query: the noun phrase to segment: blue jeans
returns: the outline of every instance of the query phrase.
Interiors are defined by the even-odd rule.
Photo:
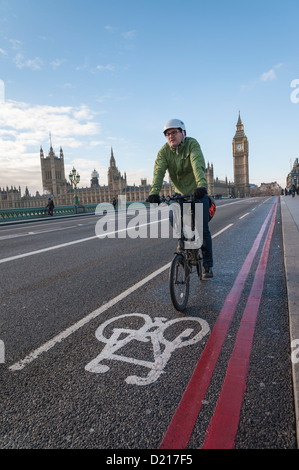
[[[213,260],[212,239],[211,234],[209,228],[209,200],[208,195],[204,195],[203,199],[195,200],[195,203],[199,203],[203,204],[203,243],[201,248],[203,257],[203,265],[209,267],[213,267]],[[173,227],[173,216],[171,210],[169,215],[170,219],[170,222]],[[177,200],[182,208],[183,201],[182,200]]]

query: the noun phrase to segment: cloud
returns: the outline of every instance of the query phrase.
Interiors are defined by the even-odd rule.
[[[261,75],[261,80],[264,81],[264,82],[273,80],[277,78],[276,75],[275,70],[281,67],[282,65],[283,64],[278,64],[273,67],[273,68],[266,72]]]
[[[115,69],[115,68],[112,64],[109,64],[105,65],[97,65],[96,69],[102,71],[114,71]]]
[[[273,69],[269,70],[269,71],[262,74],[261,79],[263,81],[267,81],[272,80],[276,78],[276,75],[274,69]]]
[[[21,41],[14,39],[10,39],[9,42],[11,43],[12,47],[13,50],[17,50],[20,49],[21,45],[22,45]]]
[[[149,178],[146,176],[148,172],[148,170],[144,169],[137,169],[139,170],[135,170],[129,171],[131,170],[126,171],[127,181],[128,185],[132,185],[136,184],[138,186],[140,183],[141,185],[141,179],[145,179],[147,180],[147,184],[149,184]]]
[[[126,39],[133,39],[135,38],[137,34],[137,30],[132,30],[128,31],[124,33],[123,32],[123,37]]]
[[[111,33],[114,33],[118,31],[118,28],[116,27],[110,26],[112,25],[107,25],[106,27],[105,25],[105,30],[106,30]]]
[[[39,158],[39,152],[40,146],[49,141],[49,131],[55,140],[68,154],[67,149],[77,149],[88,145],[90,138],[94,143],[101,131],[100,124],[94,121],[94,114],[85,104],[79,107],[63,106],[33,106],[27,103],[7,101],[0,105],[0,187],[21,186],[23,190],[27,185],[31,192],[37,190],[42,191],[41,184],[41,176]]]
[[[107,185],[107,169],[104,165],[99,165],[99,162],[94,160],[85,160],[78,158],[73,161],[71,165],[66,165],[65,168],[66,178],[74,166],[76,169],[80,168],[79,172],[80,176],[80,187],[90,187],[91,175],[92,172],[95,168],[99,174],[99,185]]]
[[[23,54],[19,53],[15,56],[14,61],[15,65],[20,69],[21,69],[25,67],[29,68],[32,70],[40,70],[43,63],[41,59],[38,57],[37,57],[34,59],[25,60]]]
[[[91,141],[90,143],[90,147],[94,147],[107,145],[106,144],[106,142],[104,141]]]
[[[253,89],[257,86],[260,85],[260,82],[266,82],[274,80],[277,78],[276,71],[276,69],[280,68],[284,64],[280,63],[270,69],[269,71],[265,72],[257,79],[252,80],[250,83],[241,85],[241,90],[244,91]]]
[[[55,59],[55,60],[51,62],[51,65],[54,70],[55,70],[63,64],[66,60],[64,59]]]
[[[75,87],[73,84],[69,83],[65,83],[63,86],[63,88],[68,89],[76,88]]]

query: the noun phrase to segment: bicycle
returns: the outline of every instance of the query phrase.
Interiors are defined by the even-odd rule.
[[[190,280],[190,276],[193,271],[194,267],[200,280],[202,279],[202,260],[203,260],[201,248],[193,249],[185,248],[185,242],[195,242],[195,236],[191,239],[189,239],[185,236],[183,222],[183,205],[180,203],[180,215],[181,219],[178,246],[171,264],[169,274],[169,287],[171,300],[175,309],[181,312],[186,308],[189,298]],[[167,198],[167,203],[172,200],[175,201],[184,200],[184,202],[191,203],[191,225],[192,231],[194,231],[195,217],[194,202],[192,205],[193,199],[193,195],[184,196],[176,195],[175,196]]]

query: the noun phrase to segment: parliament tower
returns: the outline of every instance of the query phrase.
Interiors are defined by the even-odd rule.
[[[249,151],[249,143],[244,131],[244,127],[239,112],[239,116],[238,121],[236,127],[236,132],[233,141],[232,145],[233,153],[234,177],[234,191],[235,197],[242,198],[250,196],[249,175],[249,167],[248,163]]]
[[[108,171],[108,187],[110,187],[111,191],[115,191],[115,197],[120,194],[123,194],[127,185],[127,181],[126,174],[125,172],[123,177],[117,167],[113,152],[113,150],[111,147],[111,152],[110,165]]]
[[[55,197],[59,196],[65,191],[66,185],[64,161],[64,157],[62,148],[60,148],[60,153],[59,157],[56,156],[51,143],[50,143],[50,148],[49,155],[45,157],[41,146],[40,153],[40,162],[41,166],[42,180],[43,190]]]

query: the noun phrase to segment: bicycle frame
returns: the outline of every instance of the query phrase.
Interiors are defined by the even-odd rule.
[[[174,195],[176,196],[169,197],[166,201],[168,205],[170,205],[170,201],[179,202],[180,212],[180,224],[179,222],[180,229],[178,234],[178,238],[181,252],[187,249],[196,249],[201,247],[196,245],[196,241],[195,236],[199,234],[196,230],[198,229],[198,223],[196,227],[195,221],[197,216],[195,207],[196,203],[194,199],[193,195],[182,196],[180,195]],[[191,214],[184,213],[184,204],[186,203],[191,205]],[[185,230],[186,226],[190,226],[192,235],[189,239],[185,234]],[[185,218],[186,214],[190,219],[190,223],[185,224]],[[202,236],[200,232],[200,239],[202,241]],[[174,218],[174,215],[171,216]],[[187,245],[190,244],[190,246]]]
[[[198,277],[202,279],[202,257],[199,248],[193,249],[185,247],[185,241],[191,241],[187,239],[184,232],[183,217],[183,204],[180,204],[180,214],[181,218],[180,233],[177,250],[171,264],[169,279],[170,291],[171,299],[174,306],[177,310],[182,311],[186,308],[189,295],[189,277],[192,272],[193,266],[196,266]],[[177,201],[183,200],[186,202],[191,203],[191,229],[194,233],[195,223],[195,203],[192,195],[186,196],[174,196],[168,199],[168,204],[170,200]],[[181,280],[181,274],[178,272],[184,269],[184,274]]]

